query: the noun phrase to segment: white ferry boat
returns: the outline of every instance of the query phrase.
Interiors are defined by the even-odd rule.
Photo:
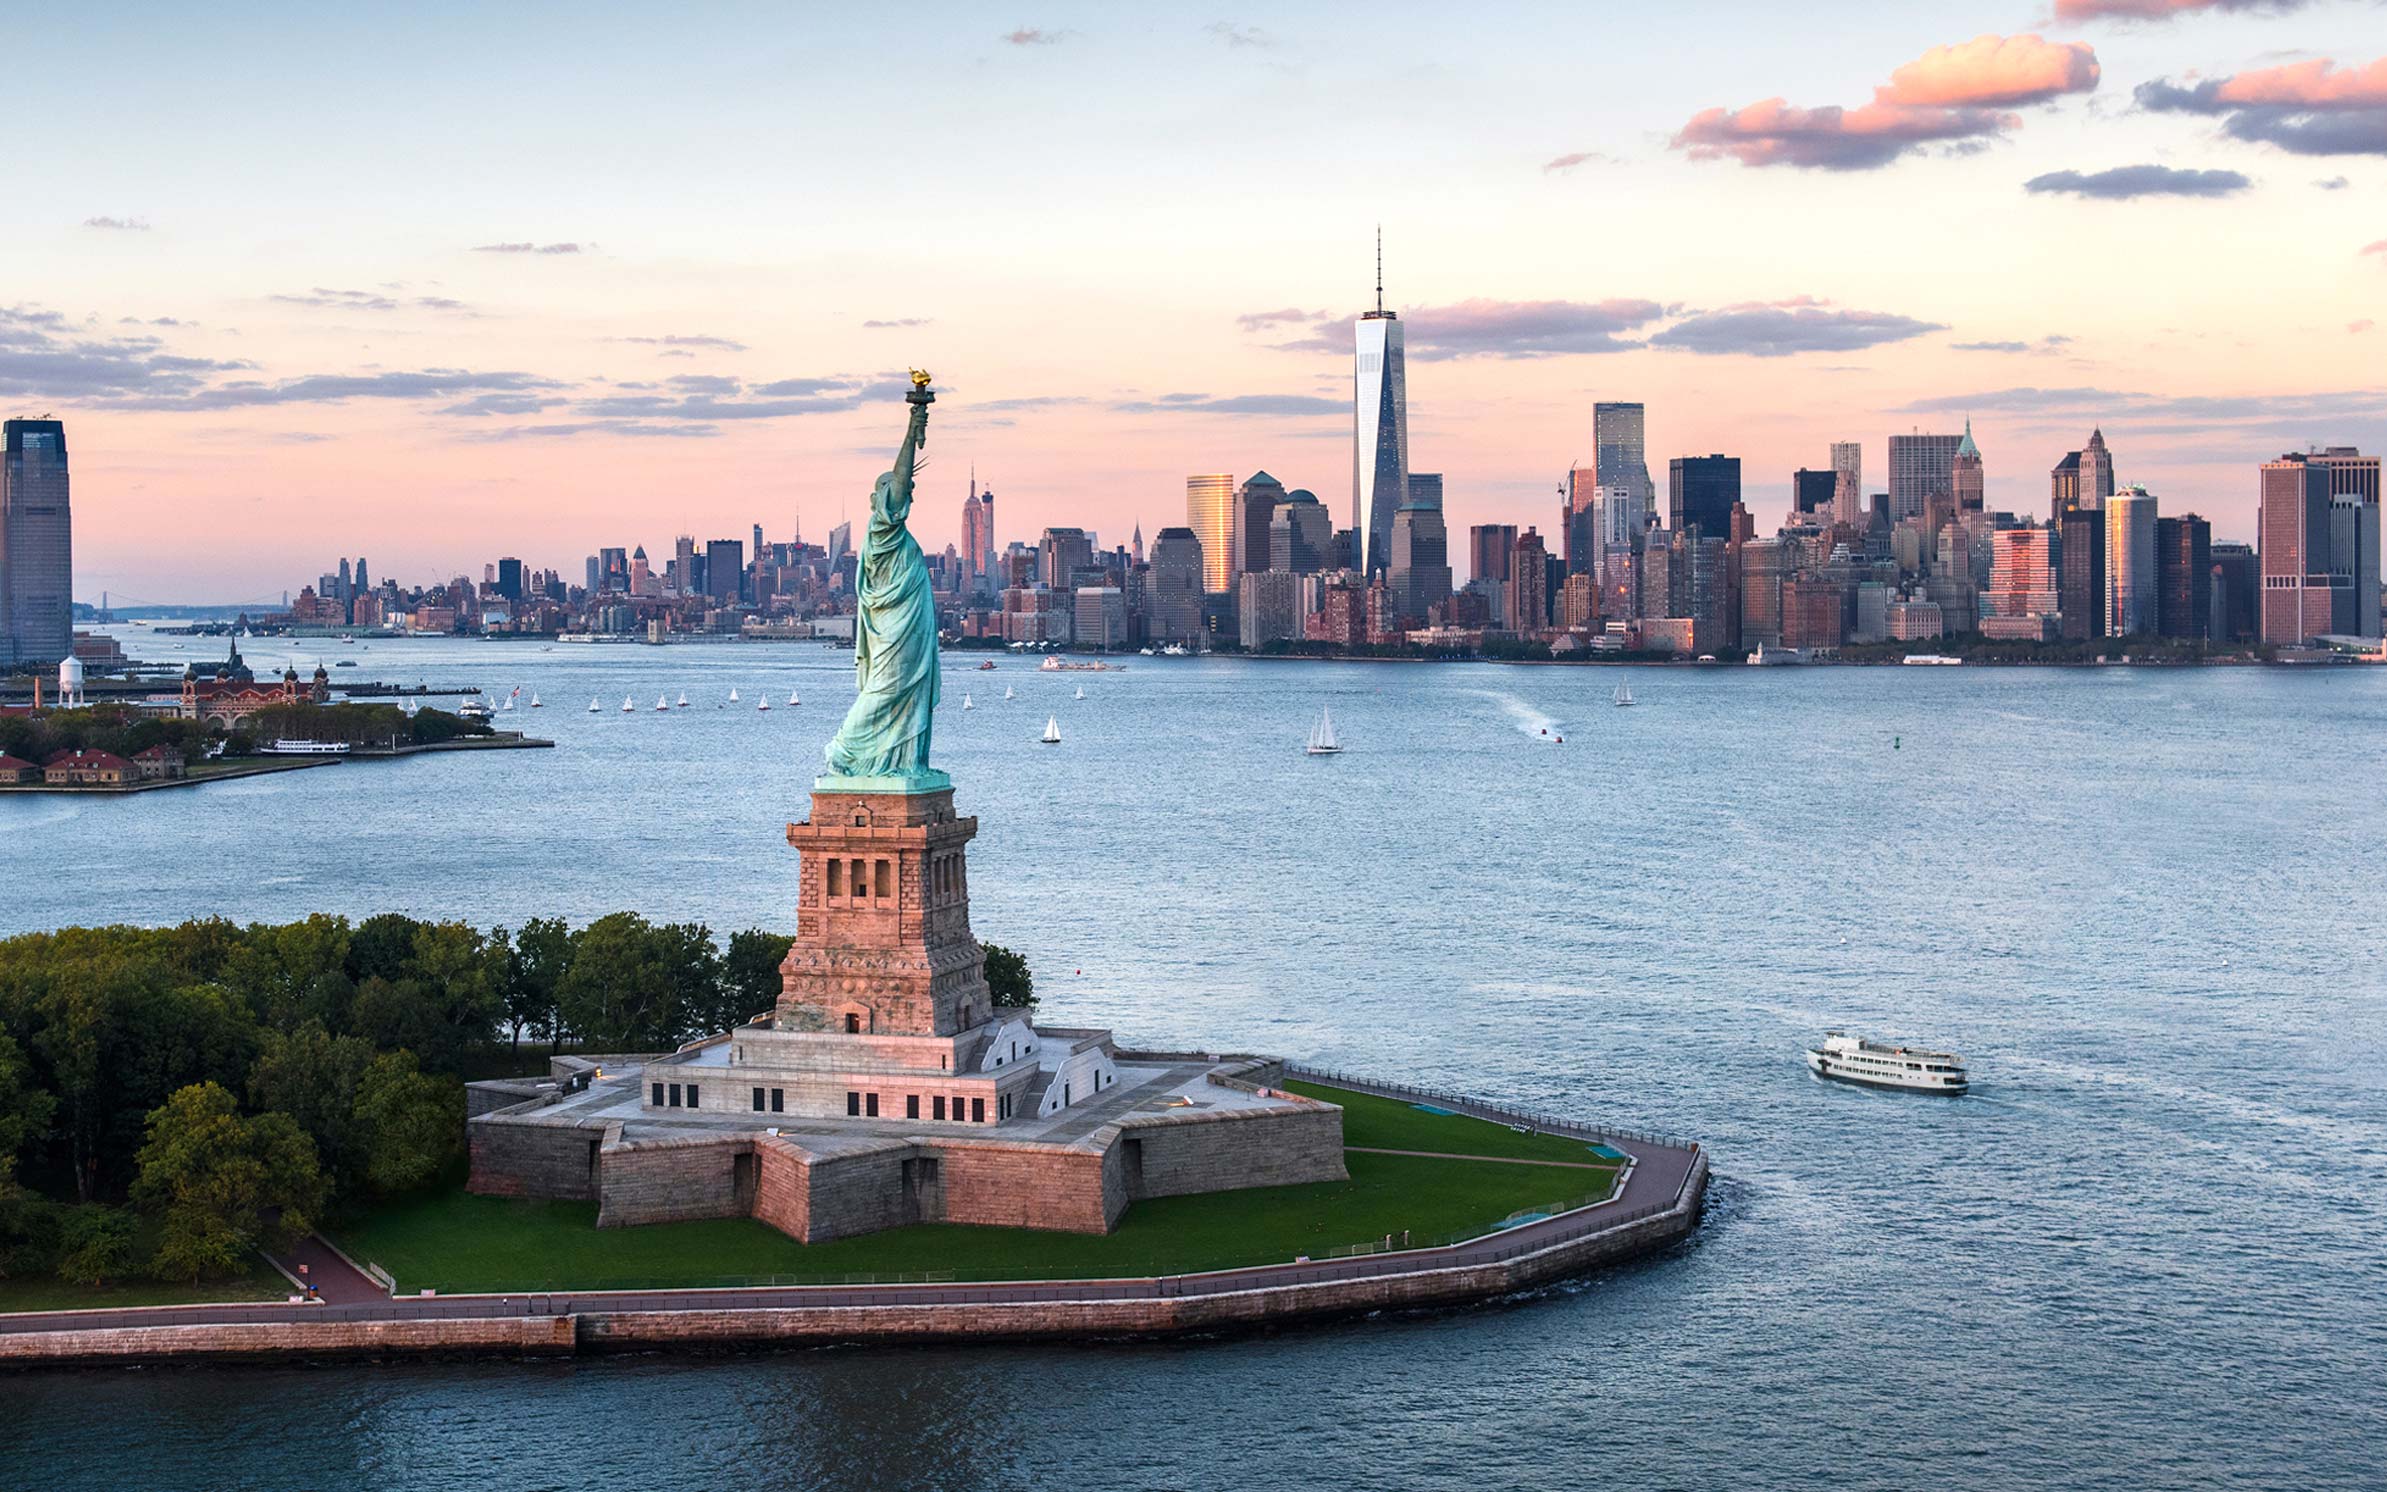
[[[1961,666],[1964,660],[1960,657],[1931,653],[1904,655],[1901,661],[1904,666]]]
[[[1124,670],[1099,660],[1072,660],[1049,655],[1040,663],[1040,670],[1047,672],[1103,672]]]
[[[292,738],[281,738],[257,748],[259,754],[303,756],[342,756],[352,753],[351,743]]]
[[[1968,1076],[1961,1058],[1954,1054],[1875,1042],[1830,1031],[1821,1047],[1806,1050],[1806,1064],[1819,1076],[1866,1085],[1954,1096],[1968,1092]]]

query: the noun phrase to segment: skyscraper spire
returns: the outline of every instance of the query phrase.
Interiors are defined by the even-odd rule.
[[[1383,295],[1382,251],[1382,237],[1381,224],[1377,224],[1376,236],[1376,312],[1381,316],[1384,310]]]

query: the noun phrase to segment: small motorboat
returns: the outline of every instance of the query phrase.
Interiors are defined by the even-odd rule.
[[[978,671],[994,671],[997,666],[993,661],[982,661],[978,666]]]
[[[1048,723],[1040,739],[1040,744],[1061,744],[1061,737],[1057,723],[1057,716],[1048,717]]]

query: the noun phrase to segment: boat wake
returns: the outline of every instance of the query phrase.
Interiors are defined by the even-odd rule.
[[[1559,721],[1534,707],[1516,695],[1489,691],[1476,691],[1480,696],[1498,707],[1516,729],[1529,738],[1546,743],[1556,742],[1564,733]]]

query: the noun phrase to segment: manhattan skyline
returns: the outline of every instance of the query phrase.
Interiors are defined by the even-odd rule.
[[[1593,402],[1644,404],[1647,462],[1728,453],[1768,523],[1836,440],[1862,439],[1877,489],[1891,434],[1978,432],[1992,509],[2037,510],[2047,469],[2098,426],[2127,458],[2117,476],[2251,538],[2257,463],[2313,443],[2387,444],[2374,307],[2387,301],[2387,76],[2370,4],[2238,8],[2062,0],[2055,6],[1934,6],[1849,28],[1735,6],[1735,52],[1708,52],[1709,20],[1500,10],[1465,24],[1395,5],[1363,36],[1316,7],[1255,7],[1230,21],[1139,21],[1088,8],[800,22],[735,7],[695,17],[669,56],[546,9],[483,22],[489,57],[465,55],[429,17],[363,43],[364,21],[242,6],[238,28],[125,10],[63,18],[6,104],[22,187],[0,211],[0,405],[75,425],[77,597],[231,599],[274,592],[326,551],[365,550],[390,573],[473,573],[488,552],[578,555],[605,533],[826,533],[884,462],[864,410],[909,363],[937,369],[949,416],[923,478],[925,543],[956,542],[969,467],[1003,494],[1006,537],[1077,523],[1115,539],[1181,521],[1187,472],[1269,470],[1345,518],[1352,451],[1352,319],[1373,305],[1373,231],[1385,229],[1385,303],[1408,335],[1409,465],[1445,474],[1447,524],[1551,524],[1556,484],[1594,459]],[[494,57],[520,44],[552,58],[530,74]]]

